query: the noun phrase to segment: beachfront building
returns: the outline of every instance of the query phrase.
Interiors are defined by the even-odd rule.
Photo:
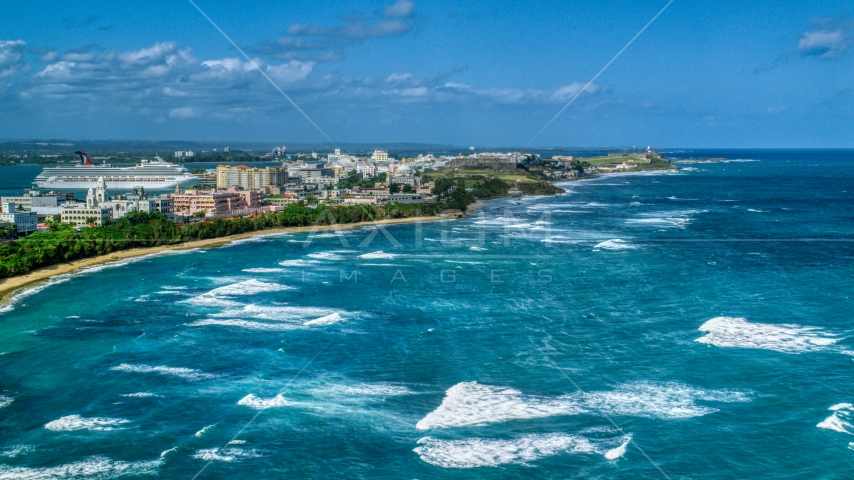
[[[19,235],[26,235],[36,231],[38,223],[37,214],[33,212],[26,212],[18,211],[16,204],[12,202],[4,202],[2,205],[2,211],[0,211],[0,222],[14,225]]]
[[[81,203],[69,203],[63,207],[60,220],[64,223],[68,223],[79,229],[84,227],[103,226],[110,223],[112,216],[112,208],[101,206],[91,206]]]
[[[288,180],[288,172],[283,166],[256,167],[219,165],[216,170],[216,187],[219,189],[225,189],[229,187],[239,187],[245,190],[251,190],[264,189],[270,187],[279,187],[286,184]]]

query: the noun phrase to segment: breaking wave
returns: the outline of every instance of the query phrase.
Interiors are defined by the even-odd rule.
[[[237,405],[245,406],[257,410],[262,410],[270,408],[282,407],[290,405],[290,402],[284,398],[282,394],[277,395],[274,397],[265,399],[265,398],[258,397],[253,394],[250,394],[238,401]]]
[[[560,434],[548,434],[546,435],[527,435],[509,440],[498,440],[478,438],[459,440],[444,440],[431,437],[421,438],[418,442],[419,446],[413,450],[424,462],[444,468],[467,468],[490,467],[508,464],[520,464],[524,465],[542,458],[564,453],[575,454],[601,454],[611,461],[619,458],[625,451],[625,447],[630,440],[630,435],[617,440],[623,442],[620,446],[606,450],[589,439],[579,436]]]
[[[359,256],[359,258],[366,259],[394,259],[399,255],[390,253],[386,253],[382,251],[375,251],[377,252],[367,253]]]
[[[608,250],[623,250],[636,249],[637,246],[625,241],[621,239],[612,239],[600,243],[594,246],[594,250],[599,250],[603,249]]]
[[[48,423],[44,427],[49,430],[56,431],[77,431],[81,430],[104,431],[121,430],[123,425],[131,423],[128,419],[96,417],[87,418],[76,415],[70,416],[66,416]]]
[[[716,408],[697,404],[698,401],[721,402],[749,402],[749,394],[743,392],[722,390],[705,390],[674,382],[667,383],[637,382],[623,385],[611,391],[581,392],[555,397],[547,397],[526,395],[512,388],[482,385],[472,381],[455,385],[448,390],[440,406],[416,424],[418,430],[490,424],[515,420],[587,413],[593,414],[668,419],[697,417],[717,412]]]
[[[830,407],[828,410],[835,412],[821,422],[816,425],[818,428],[836,431],[842,433],[854,435],[854,426],[850,423],[852,412],[854,412],[854,405],[847,403],[842,403]]]
[[[341,316],[338,312],[326,316],[305,322],[304,324],[305,326],[320,325],[328,325],[345,321],[346,319]]]
[[[206,461],[212,461],[233,462],[253,458],[259,458],[263,456],[256,450],[247,450],[240,448],[231,447],[223,449],[215,448],[198,450],[193,456],[193,458]]]
[[[195,381],[216,378],[216,375],[205,373],[198,370],[187,368],[160,366],[153,366],[137,364],[121,364],[109,369],[115,371],[143,373],[156,373],[163,375],[175,376],[186,380]]]
[[[740,348],[763,349],[786,353],[799,353],[826,350],[840,339],[835,334],[829,333],[818,327],[808,327],[792,324],[768,324],[750,323],[745,318],[723,317],[716,317],[704,323],[698,330],[708,333],[694,341],[726,348]]]
[[[6,407],[12,403],[13,403],[15,398],[2,395],[0,395],[0,408],[2,408]]]
[[[43,480],[93,478],[99,480],[108,480],[126,476],[157,475],[159,468],[163,463],[162,459],[152,461],[130,462],[117,461],[101,456],[95,456],[81,461],[53,467],[41,467],[35,468],[15,466],[0,465],[0,480]]]

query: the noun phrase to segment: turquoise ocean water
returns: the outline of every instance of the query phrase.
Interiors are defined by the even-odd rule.
[[[854,153],[847,151],[743,151],[739,152],[670,152],[671,156],[728,156],[726,163],[683,164],[679,172],[613,176],[565,184],[562,196],[492,200],[467,220],[310,234],[265,235],[224,247],[148,257],[91,268],[24,291],[0,308],[0,478],[194,478],[240,478],[765,478],[850,478],[854,473],[854,342],[852,332]]]

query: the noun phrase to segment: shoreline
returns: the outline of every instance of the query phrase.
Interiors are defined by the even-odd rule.
[[[200,248],[217,248],[233,242],[258,236],[282,233],[302,233],[315,231],[340,230],[347,230],[380,225],[391,225],[411,223],[422,221],[439,221],[447,218],[442,215],[427,217],[415,217],[387,219],[377,221],[330,225],[314,226],[286,227],[253,231],[225,237],[189,241],[175,245],[164,245],[155,247],[137,248],[118,251],[103,255],[81,259],[70,262],[57,264],[36,269],[27,274],[3,279],[0,283],[0,305],[5,304],[17,291],[51,279],[56,276],[72,273],[80,269],[114,262],[132,258],[156,254],[166,251],[179,251]]]

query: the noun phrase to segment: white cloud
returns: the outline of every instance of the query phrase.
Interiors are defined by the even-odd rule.
[[[384,12],[383,15],[387,17],[407,17],[411,15],[413,11],[415,4],[412,0],[399,0],[394,4],[387,7]]]
[[[170,111],[169,114],[170,117],[178,119],[186,119],[195,117],[198,115],[195,108],[191,107],[182,107],[180,108],[175,108]]]
[[[28,72],[30,67],[26,63],[23,57],[23,54],[26,48],[26,43],[22,40],[17,40],[13,41],[0,41],[0,80],[22,75]]]
[[[817,19],[812,22],[819,29],[814,31],[808,31],[801,34],[797,49],[798,54],[805,56],[813,56],[823,59],[834,59],[846,54],[854,44],[854,23],[841,17],[837,19]]]

